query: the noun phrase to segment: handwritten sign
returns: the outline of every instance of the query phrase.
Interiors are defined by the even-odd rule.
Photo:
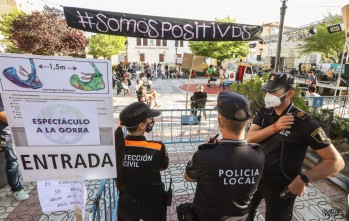
[[[43,212],[50,212],[70,210],[81,211],[81,215],[84,219],[85,212],[86,198],[87,194],[86,192],[86,188],[82,180],[49,180],[47,181],[38,181],[37,184],[38,194],[41,207]]]

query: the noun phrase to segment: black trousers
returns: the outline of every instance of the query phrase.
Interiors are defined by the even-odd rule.
[[[145,221],[166,221],[166,215],[167,207],[165,202],[165,198],[164,194],[160,194],[156,196],[143,200],[134,198],[120,192],[120,198],[119,196],[117,215],[118,221],[138,221],[141,219]]]
[[[287,182],[280,182],[270,179],[263,177],[260,182],[250,204],[248,221],[253,221],[259,205],[262,199],[266,200],[265,201],[266,206],[265,221],[290,221],[292,218],[293,208],[296,197],[297,196],[293,196],[285,200],[280,198],[280,192],[288,185]]]

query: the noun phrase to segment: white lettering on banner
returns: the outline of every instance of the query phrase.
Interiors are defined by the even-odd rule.
[[[31,155],[20,155],[22,162],[24,170],[32,170],[37,169],[35,170],[46,169],[68,169],[85,168],[108,167],[113,167],[113,163],[108,153],[105,153],[102,159],[98,154],[78,154],[74,156],[67,154],[50,154],[44,155],[46,154],[38,155],[35,154]]]
[[[145,154],[146,155],[126,155],[124,156],[123,167],[139,167],[138,162],[147,162],[152,161],[153,156]]]
[[[195,21],[193,24],[173,25],[169,22],[163,21],[157,21],[152,19],[146,20],[136,20],[134,19],[107,17],[110,16],[99,12],[97,15],[93,15],[86,12],[81,12],[77,9],[76,14],[79,20],[79,22],[83,28],[87,28],[87,26],[91,29],[96,28],[100,32],[105,33],[110,31],[118,33],[123,33],[123,31],[128,31],[134,34],[141,33],[146,34],[152,38],[156,38],[160,36],[160,32],[163,39],[165,35],[170,35],[174,38],[178,38],[188,40],[203,38],[206,38],[206,31],[212,28],[213,37],[223,38],[229,34],[233,38],[240,38],[243,40],[247,40],[251,38],[251,34],[247,27],[243,25],[239,28],[233,24],[222,24],[211,22],[208,25],[205,21],[199,22]],[[96,23],[91,21],[96,18]],[[158,30],[155,26],[161,27]],[[219,32],[215,32],[217,28]],[[129,30],[131,26],[133,29]]]
[[[223,178],[223,184],[226,185],[234,185],[239,184],[237,185],[255,184],[255,177],[260,175],[259,170],[257,169],[243,169],[229,170],[225,170],[219,169],[218,172],[218,176],[221,178]]]

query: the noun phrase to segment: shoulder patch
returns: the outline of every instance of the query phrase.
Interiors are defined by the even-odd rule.
[[[296,117],[297,117],[303,120],[307,118],[308,116],[308,114],[301,110],[295,110],[292,114]]]
[[[325,132],[322,128],[323,127],[320,127],[318,128],[314,131],[311,133],[311,137],[319,143],[328,142],[330,142],[330,140],[327,136]]]
[[[198,147],[199,152],[200,150],[211,149],[216,147],[216,144],[206,143],[204,144],[202,144],[198,146]]]

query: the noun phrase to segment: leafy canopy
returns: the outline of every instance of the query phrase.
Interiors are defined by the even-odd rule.
[[[20,15],[23,15],[23,12],[16,9],[14,11],[7,13],[1,15],[0,20],[0,31],[1,33],[4,37],[5,38],[0,41],[5,45],[6,45],[6,52],[13,53],[21,53],[17,47],[15,46],[14,45],[10,39],[11,35],[12,37],[13,27],[13,22],[18,19]]]
[[[345,41],[345,35],[343,32],[331,33],[333,34],[328,33],[327,28],[330,25],[342,22],[342,17],[339,15],[333,15],[329,14],[324,19],[325,23],[317,26],[317,30],[316,34],[312,35],[309,37],[304,39],[305,44],[300,53],[306,55],[316,52],[321,53],[323,62],[329,62],[336,63],[339,59],[340,53],[343,49]]]
[[[214,58],[218,60],[230,59],[234,53],[236,57],[246,57],[249,51],[247,42],[239,41],[190,41],[189,43],[189,47],[193,53],[193,54],[206,57]],[[227,16],[226,18],[222,19],[216,19],[216,22],[224,22],[233,23],[236,21]]]
[[[101,57],[110,59],[112,55],[119,54],[121,50],[125,50],[125,42],[128,38],[121,36],[117,36],[102,34],[96,34],[90,38],[89,50],[88,53],[97,57]]]
[[[65,54],[65,55],[70,54],[79,55],[84,53],[84,49],[87,45],[88,41],[81,31],[74,29],[68,27],[63,17],[62,11],[60,11],[54,8],[50,8],[46,6],[42,12],[35,11],[30,14],[26,14],[22,12],[12,12],[4,16],[1,23],[1,29],[5,35],[5,39],[8,43],[7,45],[10,51],[14,48],[23,53],[27,53],[44,55]]]

